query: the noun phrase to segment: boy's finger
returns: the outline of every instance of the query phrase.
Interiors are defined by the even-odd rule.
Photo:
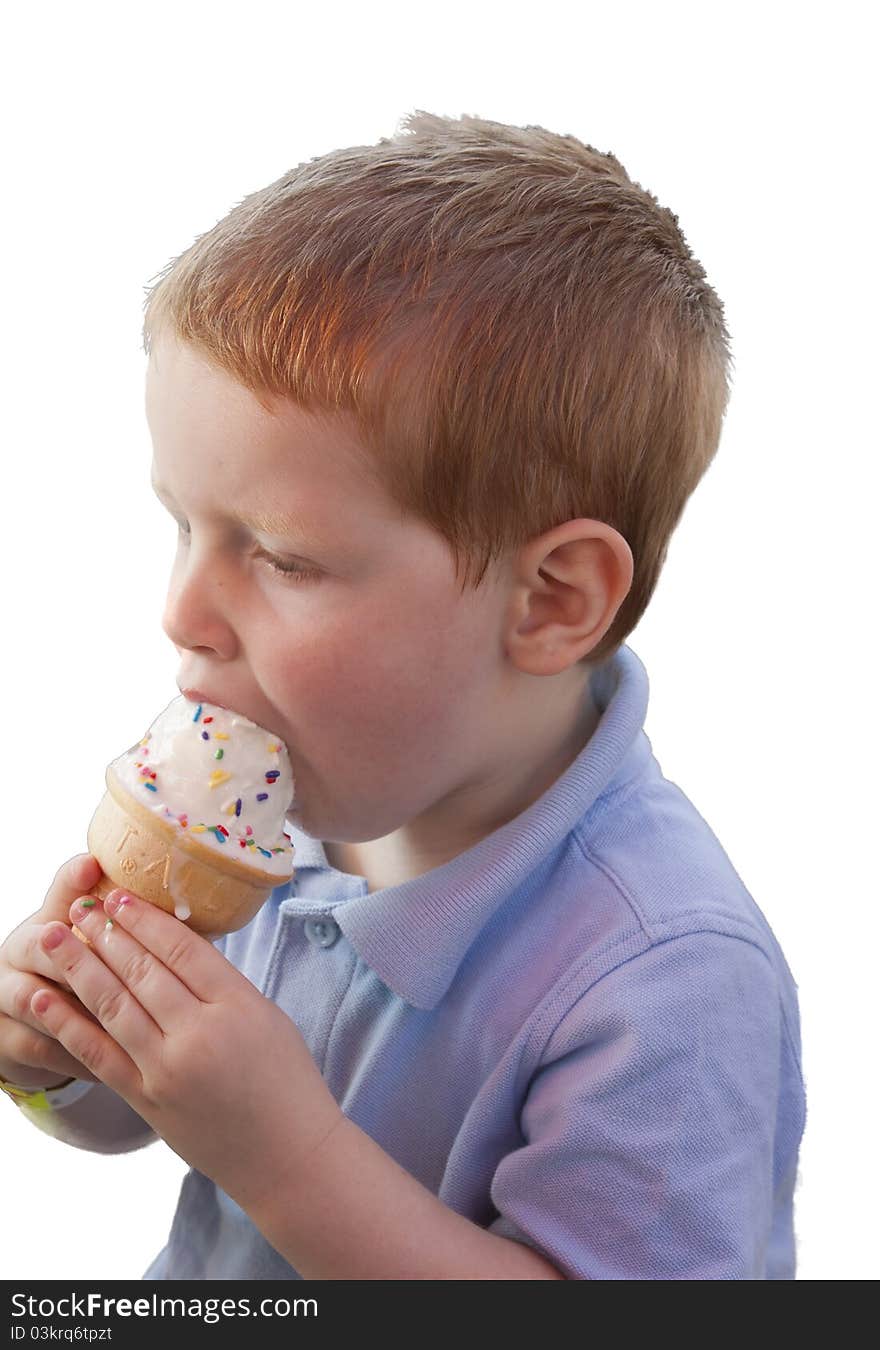
[[[54,1038],[37,1029],[26,1028],[19,1022],[0,1013],[0,1042],[7,1051],[14,1050],[12,1061],[33,1071],[42,1081],[53,1076],[78,1078],[94,1082],[100,1082],[93,1073],[77,1060]],[[10,1071],[9,1080],[27,1087],[27,1082],[15,1077],[14,1072]]]
[[[65,887],[75,895],[88,889],[96,883],[101,874],[101,868],[96,858],[87,851],[73,857],[60,867],[50,889]]]
[[[10,970],[0,978],[0,1013],[13,1020],[45,1035],[46,1028],[31,1009],[30,1002],[36,992],[48,985],[54,988],[67,1007],[97,1024],[97,1020],[89,1010],[83,1006],[66,981],[62,985],[59,979],[48,982],[43,978],[30,972],[21,972]]]
[[[42,910],[47,916],[47,922],[56,919],[66,920],[69,909],[73,901],[81,895],[89,893],[90,889],[96,884],[102,873],[101,866],[92,854],[84,853],[69,860],[59,868],[46,896]]]
[[[51,958],[41,946],[40,939],[46,927],[46,923],[27,922],[14,931],[7,940],[4,946],[4,955],[10,966],[21,972],[32,972],[61,984],[66,988],[70,987],[67,981],[59,974]]]

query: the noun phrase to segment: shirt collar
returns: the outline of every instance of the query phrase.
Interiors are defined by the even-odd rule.
[[[545,793],[520,814],[464,852],[422,876],[382,890],[340,900],[328,908],[355,951],[395,993],[415,1007],[432,1009],[447,991],[468,949],[502,903],[534,873],[603,795],[615,791],[640,772],[652,751],[643,729],[648,700],[648,680],[644,665],[626,643],[592,675],[591,692],[602,714],[596,730],[579,755]],[[333,872],[321,843],[291,825],[296,873],[309,867]],[[286,906],[297,908],[297,901],[287,900]]]

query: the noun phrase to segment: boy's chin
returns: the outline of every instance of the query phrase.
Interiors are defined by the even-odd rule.
[[[304,819],[302,808],[299,803],[295,803],[285,812],[285,825],[288,830],[294,828],[308,835],[312,834],[308,822]]]

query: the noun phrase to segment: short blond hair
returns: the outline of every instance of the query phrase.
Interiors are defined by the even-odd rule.
[[[449,542],[461,586],[480,584],[491,561],[571,518],[606,521],[626,539],[634,559],[633,583],[606,634],[583,660],[592,666],[609,657],[634,629],[654,591],[672,535],[688,499],[715,455],[729,393],[729,342],[722,305],[684,239],[676,216],[634,180],[613,155],[539,126],[514,127],[473,116],[447,118],[416,110],[376,144],[335,150],[302,163],[242,201],[163,270],[145,300],[144,349],[166,327],[258,396],[267,408],[279,397],[313,411],[351,414],[382,484],[401,509],[430,524]]]

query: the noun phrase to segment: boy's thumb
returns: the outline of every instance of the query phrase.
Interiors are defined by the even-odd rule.
[[[95,885],[102,873],[102,869],[98,861],[90,853],[83,853],[71,858],[59,868],[44,901],[43,910],[52,912],[50,916],[69,923],[68,913],[71,903],[81,895],[88,894]]]

